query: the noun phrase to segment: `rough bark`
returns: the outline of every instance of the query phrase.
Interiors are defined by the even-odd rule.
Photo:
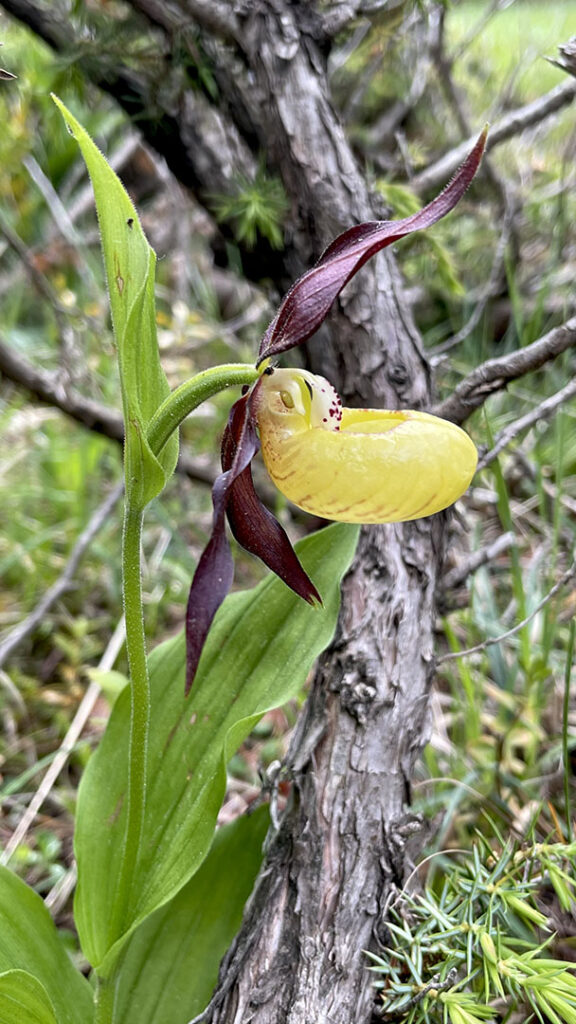
[[[242,22],[238,42],[252,72],[253,98],[259,109],[260,136],[292,202],[293,247],[296,257],[293,273],[310,265],[334,236],[352,224],[379,216],[343,129],[331,105],[325,71],[325,62],[315,37],[315,26],[308,5],[287,5],[279,1],[257,3]],[[389,250],[368,265],[346,288],[332,317],[330,337],[325,333],[308,348],[312,368],[328,375],[347,401],[362,405],[396,403],[418,407],[429,402],[429,377],[420,341],[401,291],[401,284],[393,256]]]

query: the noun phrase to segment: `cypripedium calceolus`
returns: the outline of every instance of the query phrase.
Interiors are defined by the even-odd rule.
[[[402,220],[370,222],[353,227],[334,239],[314,267],[293,284],[261,341],[257,365],[264,367],[258,381],[233,405],[222,442],[221,458],[223,471],[213,486],[213,532],[198,564],[189,596],[186,620],[187,654],[187,691],[192,684],[206,637],[216,612],[233,583],[233,561],[225,526],[226,517],[237,542],[257,556],[298,595],[311,604],[321,603],[320,595],[300,564],[284,529],[259,499],[252,484],[251,461],[260,449],[268,472],[279,490],[299,508],[323,518],[344,522],[373,524],[405,521],[428,516],[450,506],[465,492],[475,471],[477,456],[472,440],[458,426],[423,412],[342,408],[339,398],[329,381],[301,369],[275,369],[270,360],[307,340],[321,326],[338,294],[363,265],[381,249],[415,231],[428,227],[450,212],[467,189],[478,168],[486,141],[485,130],[452,180],[433,201],[416,214]]]

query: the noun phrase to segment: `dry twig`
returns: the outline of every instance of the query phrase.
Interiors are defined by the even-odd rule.
[[[556,327],[530,345],[503,356],[493,358],[478,366],[459,383],[450,396],[436,407],[434,411],[437,415],[460,424],[477,409],[482,406],[489,396],[505,388],[507,383],[539,368],[569,348],[576,346],[576,315],[563,324]]]
[[[487,153],[496,146],[533,125],[539,123],[574,101],[576,97],[576,81],[569,80],[560,84],[538,99],[505,115],[491,126],[486,147]],[[470,150],[475,140],[474,136],[463,142],[415,176],[409,184],[418,194],[439,188],[452,175]]]
[[[576,394],[576,379],[573,379],[564,387],[538,404],[535,408],[506,427],[498,435],[492,448],[480,457],[477,469],[483,469],[497,458],[500,453],[515,437],[535,424],[551,416],[559,407]]]
[[[84,426],[118,442],[123,442],[124,434],[123,419],[120,413],[84,396],[71,388],[64,388],[59,374],[38,369],[0,340],[0,374],[26,390],[35,398],[51,406],[59,409]],[[185,454],[180,454],[177,470],[193,480],[205,484],[212,485],[217,474],[217,468],[200,460],[193,459]]]
[[[493,561],[504,551],[516,543],[515,533],[507,532],[497,537],[495,541],[478,550],[471,553],[466,560],[447,572],[442,578],[441,583],[443,590],[448,591],[462,585],[468,577],[483,565]]]
[[[563,574],[541,601],[537,605],[531,613],[509,630],[495,637],[491,637],[475,646],[459,651],[446,653],[435,660],[437,666],[445,662],[465,657],[483,651],[489,647],[502,642],[512,637],[532,621],[535,617],[569,581],[576,576],[576,561],[573,561],[570,567]]]

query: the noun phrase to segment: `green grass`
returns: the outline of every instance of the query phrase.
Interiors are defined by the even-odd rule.
[[[492,72],[498,74],[498,82],[512,90],[506,96],[507,106],[531,102],[566,78],[565,74],[548,62],[545,57],[558,57],[557,46],[568,41],[574,30],[574,10],[570,0],[550,2],[546,0],[519,0],[515,4],[496,13],[466,48],[464,60],[456,66],[457,83],[466,91],[467,99],[480,116],[490,117],[490,108],[499,103],[498,90],[485,88],[486,77]],[[447,35],[450,51],[459,50],[460,46],[469,36],[473,27],[483,19],[489,5],[480,0],[476,2],[457,2],[450,5],[447,21]]]

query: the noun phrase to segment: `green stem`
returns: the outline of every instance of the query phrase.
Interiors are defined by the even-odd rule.
[[[127,817],[123,857],[113,922],[121,929],[123,916],[130,900],[131,881],[134,875],[141,845],[144,822],[146,794],[147,757],[150,723],[150,695],[143,614],[140,552],[143,515],[143,508],[132,506],[128,492],[125,508],[123,539],[123,594],[126,625],[126,643],[131,683],[131,705],[128,773]],[[160,451],[170,436],[189,413],[204,401],[226,387],[252,383],[259,375],[252,365],[233,364],[220,366],[204,371],[180,386],[163,402],[150,422],[148,432],[148,440],[155,454]]]
[[[258,379],[259,373],[252,364],[224,364],[209,369],[198,374],[175,389],[161,404],[148,424],[147,439],[155,455],[159,453],[170,437],[186,417],[203,402],[225,388],[233,386],[249,385]]]
[[[115,984],[113,978],[102,978],[98,977],[97,981],[94,1020],[94,1024],[110,1024],[114,1019]]]
[[[129,903],[131,885],[140,851],[144,820],[146,793],[147,758],[150,718],[150,693],[143,614],[140,552],[143,517],[143,509],[132,506],[127,496],[124,517],[122,565],[123,569],[123,597],[125,618],[126,644],[131,684],[130,690],[131,700],[128,769],[127,817],[120,878],[113,913],[115,927],[112,932],[121,931],[125,910]]]

